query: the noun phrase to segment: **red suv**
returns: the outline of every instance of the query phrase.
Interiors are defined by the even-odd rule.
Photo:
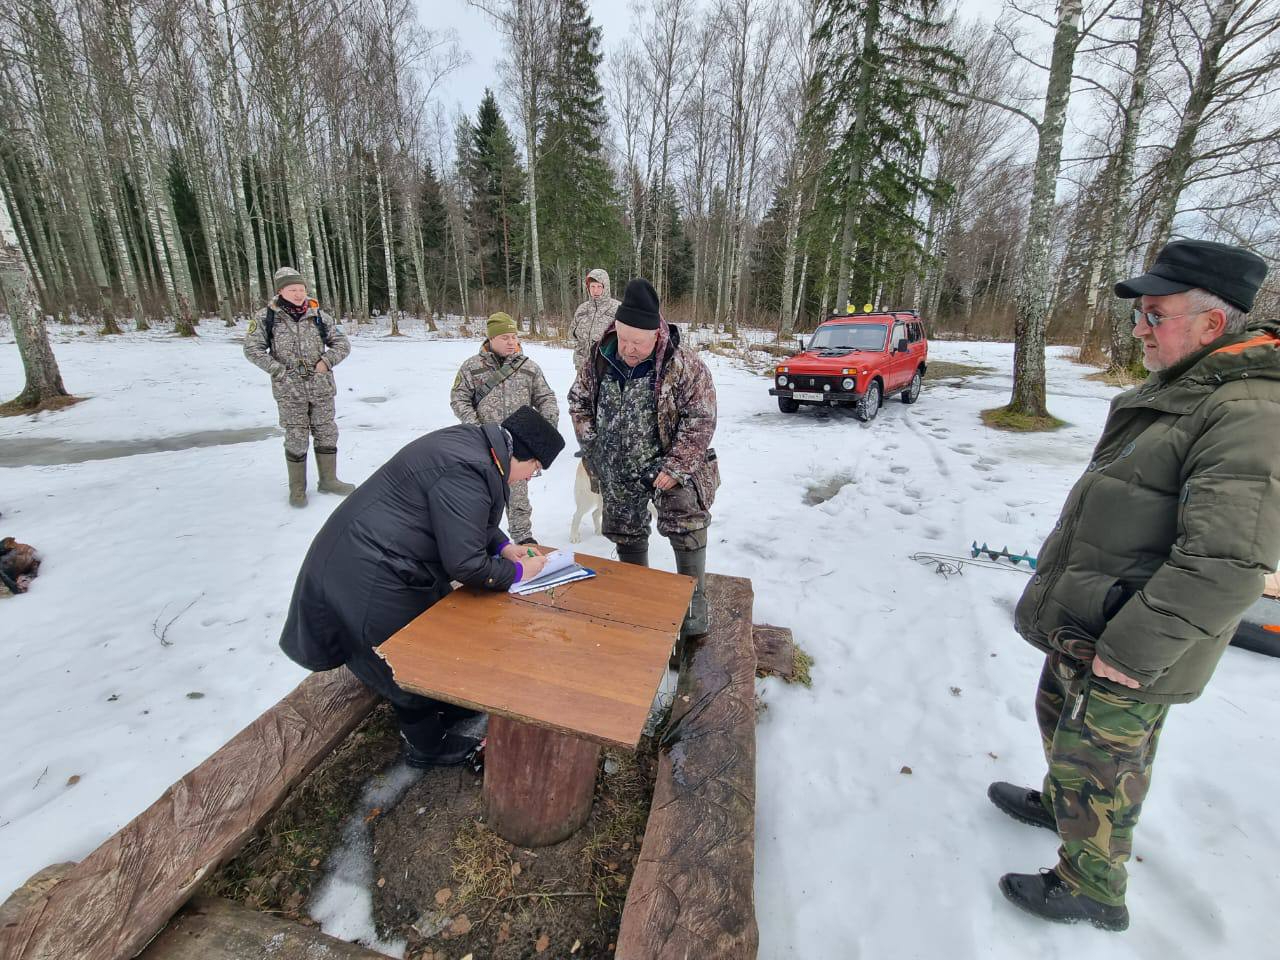
[[[781,413],[795,413],[801,404],[823,405],[853,405],[856,418],[865,422],[875,417],[885,398],[897,393],[905,404],[917,401],[927,364],[928,347],[924,327],[915,310],[831,316],[819,326],[801,352],[778,364],[775,374],[775,386],[768,392],[777,398]]]

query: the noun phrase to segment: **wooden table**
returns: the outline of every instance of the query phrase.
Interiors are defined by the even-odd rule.
[[[377,648],[402,688],[427,696],[485,711],[491,715],[486,749],[484,790],[487,815],[495,831],[509,841],[527,847],[553,844],[574,833],[589,817],[601,744],[635,750],[695,586],[692,578],[580,554],[576,559],[598,576],[525,597],[460,587]]]

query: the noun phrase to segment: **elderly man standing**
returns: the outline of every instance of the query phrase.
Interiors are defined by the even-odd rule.
[[[987,793],[996,806],[1017,820],[1057,832],[1061,840],[1058,864],[1037,874],[1006,874],[1000,889],[1015,905],[1046,920],[1084,922],[1115,931],[1127,929],[1126,868],[1158,741],[1171,704],[1193,701],[1202,693],[1246,609],[1257,599],[1280,553],[1280,324],[1247,318],[1267,269],[1262,259],[1242,248],[1204,241],[1175,241],[1164,247],[1146,274],[1116,285],[1116,296],[1138,300],[1132,318],[1150,376],[1145,383],[1116,397],[1089,466],[1074,487],[1040,554],[1038,568],[1016,608],[1017,632],[1048,655],[1036,694],[1036,713],[1048,766],[1041,790],[994,782]]]
[[[715,387],[710,372],[693,350],[681,346],[679,331],[661,316],[658,295],[648,280],[636,279],[628,283],[614,321],[580,367],[569,395],[570,416],[591,471],[599,480],[604,508],[603,533],[616,544],[620,561],[648,566],[649,501],[656,503],[659,532],[672,541],[678,572],[697,578],[697,587],[680,633],[682,639],[707,633],[708,619],[704,588],[709,511],[719,484],[719,469],[711,444],[717,416]]]
[[[588,358],[592,349],[600,340],[609,324],[613,322],[619,301],[610,296],[610,277],[602,267],[589,271],[586,280],[587,300],[577,307],[570,325],[570,339],[573,344],[575,372]]]
[[[250,323],[242,348],[246,358],[270,375],[281,424],[285,431],[284,445],[288,473],[290,505],[300,507],[306,506],[306,462],[309,436],[313,438],[321,491],[346,496],[356,488],[336,478],[337,436],[333,367],[350,355],[350,343],[334,319],[320,309],[317,300],[309,299],[303,276],[293,267],[281,267],[274,275],[276,295]]]
[[[532,406],[553,428],[558,426],[559,410],[556,398],[538,364],[522,352],[517,325],[508,314],[499,311],[488,318],[487,337],[478,354],[467,359],[456,376],[451,393],[451,407],[460,421],[466,424],[500,423],[522,406]],[[532,530],[532,514],[527,481],[511,482],[508,515],[511,535],[519,545],[536,543]]]

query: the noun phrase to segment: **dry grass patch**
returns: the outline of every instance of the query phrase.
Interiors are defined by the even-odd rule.
[[[982,411],[981,416],[984,424],[990,428],[1014,432],[1044,432],[1057,430],[1067,423],[1051,415],[1041,417],[1010,410],[1007,406]]]

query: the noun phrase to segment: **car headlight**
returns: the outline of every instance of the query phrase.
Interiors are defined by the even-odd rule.
[[[785,388],[788,384],[788,378],[781,375],[777,377],[777,386]]]
[[[854,379],[845,377],[841,382],[842,388],[846,391],[850,391],[854,389],[855,385]]]

